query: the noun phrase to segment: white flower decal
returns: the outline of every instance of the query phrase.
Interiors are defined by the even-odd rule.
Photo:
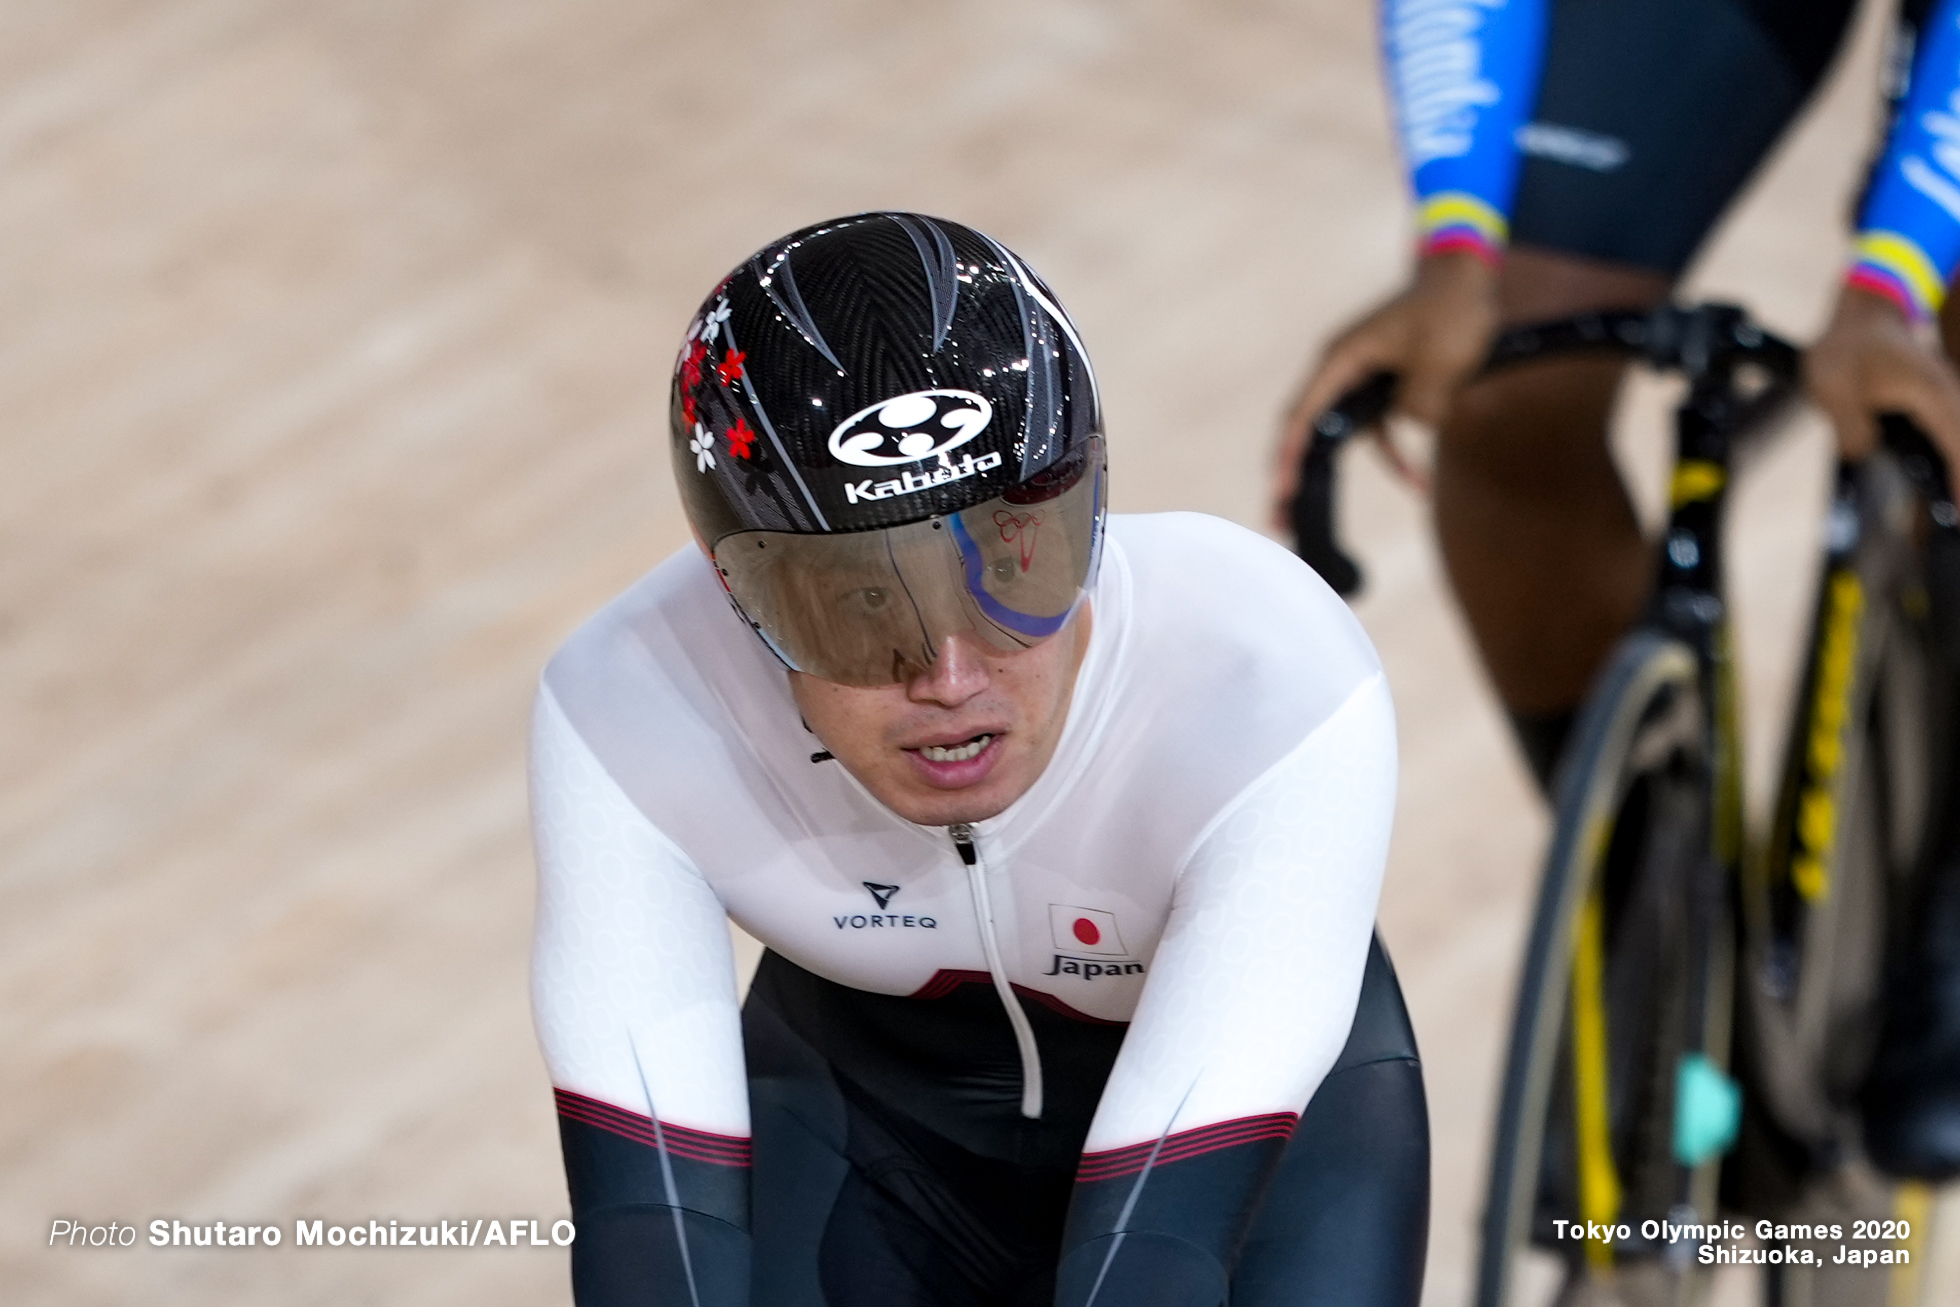
[[[700,326],[698,337],[703,343],[713,343],[718,337],[720,326],[730,315],[730,307],[725,298],[718,301],[715,309],[704,316]]]
[[[715,439],[712,433],[707,432],[698,421],[695,425],[695,435],[690,441],[689,449],[696,457],[697,471],[703,473],[716,464],[713,448]]]

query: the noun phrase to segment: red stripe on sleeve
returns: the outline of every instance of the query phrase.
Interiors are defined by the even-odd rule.
[[[1289,1139],[1298,1122],[1297,1113],[1283,1112],[1230,1120],[1170,1135],[1160,1142],[1153,1141],[1117,1149],[1084,1154],[1076,1176],[1077,1183],[1100,1181],[1138,1173],[1148,1165],[1160,1165],[1235,1146],[1270,1139]]]
[[[727,1136],[663,1122],[656,1124],[650,1117],[562,1089],[553,1090],[558,1113],[564,1118],[599,1128],[653,1148],[664,1147],[671,1154],[699,1162],[747,1168],[751,1163],[751,1141],[747,1138]]]

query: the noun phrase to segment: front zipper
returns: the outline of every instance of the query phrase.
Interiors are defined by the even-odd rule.
[[[980,927],[983,949],[995,989],[1001,1000],[1016,1039],[1023,1070],[1022,1116],[1039,1120],[1043,1109],[1042,1073],[1038,1049],[1032,1028],[1021,1002],[1008,979],[1001,959],[986,880],[986,869],[979,856],[972,826],[966,823],[956,823],[948,827],[948,832],[968,873],[969,888]]]

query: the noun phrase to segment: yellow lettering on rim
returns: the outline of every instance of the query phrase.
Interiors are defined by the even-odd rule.
[[[1829,895],[1830,865],[1835,836],[1835,779],[1844,754],[1844,733],[1850,718],[1849,698],[1856,665],[1859,619],[1865,606],[1862,585],[1856,573],[1848,568],[1834,571],[1828,581],[1823,635],[1818,650],[1810,727],[1805,747],[1808,774],[1798,808],[1796,833],[1805,851],[1793,858],[1790,870],[1793,886],[1806,901],[1815,902]]]
[[[1604,931],[1602,886],[1594,884],[1579,917],[1574,948],[1572,984],[1572,1043],[1581,1215],[1587,1222],[1610,1228],[1616,1220],[1623,1195],[1612,1153],[1606,1013],[1604,999]],[[1614,1262],[1611,1239],[1587,1241],[1586,1252],[1588,1263],[1598,1269],[1610,1268]],[[1596,856],[1589,865],[1596,870],[1602,858]]]
[[[1898,1259],[1894,1264],[1901,1267],[1889,1276],[1887,1307],[1908,1307],[1921,1301],[1920,1272],[1928,1247],[1927,1233],[1934,1218],[1933,1190],[1924,1182],[1906,1181],[1899,1184],[1894,1205],[1894,1218],[1905,1225],[1908,1234],[1897,1242]]]

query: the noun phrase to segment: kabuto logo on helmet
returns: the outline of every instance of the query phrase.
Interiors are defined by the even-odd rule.
[[[952,389],[937,389],[909,393],[881,400],[846,419],[831,432],[827,447],[839,461],[863,467],[883,467],[915,462],[946,453],[973,440],[985,427],[992,417],[992,403],[974,392]]]

